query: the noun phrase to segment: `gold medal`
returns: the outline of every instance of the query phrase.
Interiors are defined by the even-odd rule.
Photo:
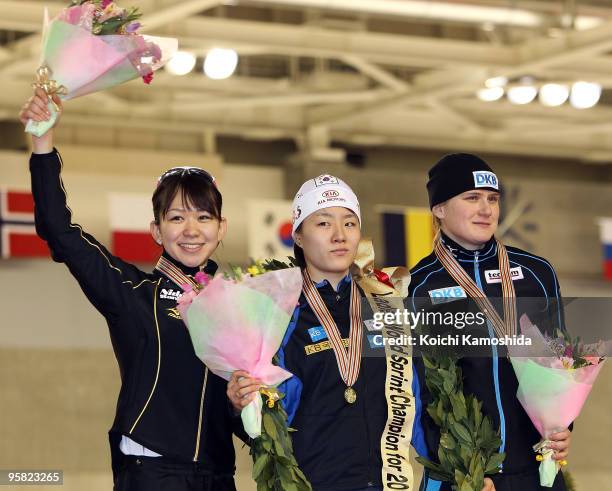
[[[344,392],[344,397],[346,401],[350,404],[352,404],[356,402],[357,395],[355,390],[351,387],[347,387]]]

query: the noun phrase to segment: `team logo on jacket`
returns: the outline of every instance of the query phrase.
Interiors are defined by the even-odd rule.
[[[178,300],[178,299],[182,294],[182,292],[177,290],[162,288],[160,292],[159,297],[161,299]]]
[[[496,175],[489,171],[473,171],[474,180],[474,184],[475,188],[493,188],[499,190],[498,180]]]
[[[181,318],[180,314],[177,308],[168,308],[167,311],[168,318],[169,317],[180,320]]]
[[[313,342],[317,342],[327,338],[327,334],[322,326],[316,326],[318,327],[313,327],[308,329],[308,333],[310,337]]]
[[[500,270],[485,270],[485,279],[488,284],[501,283],[501,275]],[[524,278],[522,268],[519,266],[510,269],[511,276],[513,281],[516,281]]]
[[[466,293],[462,287],[458,286],[452,286],[428,291],[432,304],[437,304],[449,302],[467,297]]]

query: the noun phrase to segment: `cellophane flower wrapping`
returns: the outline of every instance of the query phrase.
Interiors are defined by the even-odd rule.
[[[188,328],[196,354],[212,372],[227,380],[235,370],[245,370],[268,386],[274,387],[291,377],[291,373],[273,364],[272,360],[280,346],[301,292],[302,280],[299,268],[289,268],[252,277],[247,276],[238,281],[226,279],[218,275],[190,302],[179,302],[178,309]],[[243,410],[241,415],[245,430],[253,439],[261,435],[261,419],[262,399],[258,392],[256,399]]]
[[[40,66],[47,66],[50,70],[52,79],[56,81],[57,85],[65,87],[65,93],[59,93],[60,98],[66,100],[103,90],[140,77],[150,77],[154,71],[163,66],[179,48],[177,39],[148,36],[129,32],[124,34],[104,35],[96,35],[92,31],[95,8],[90,4],[67,7],[49,22],[46,11],[43,29],[43,39]],[[49,121],[37,122],[29,121],[26,131],[37,136],[44,134],[54,123],[57,116],[54,106],[51,102],[48,107],[52,115]]]
[[[531,346],[508,346],[511,362],[518,380],[517,398],[543,438],[547,439],[551,434],[567,428],[578,416],[603,365],[603,361],[578,368],[572,368],[556,355],[538,328],[532,324],[527,316],[523,315],[520,320],[521,332],[532,340]],[[540,481],[542,486],[551,487],[559,468],[558,464],[552,460],[552,453],[548,453],[540,464]],[[593,345],[593,350],[598,350],[603,358],[605,350],[600,342],[599,346]]]

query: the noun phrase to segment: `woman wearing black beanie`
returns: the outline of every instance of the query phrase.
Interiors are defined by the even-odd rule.
[[[423,309],[452,309],[467,304],[474,305],[471,299],[478,289],[490,299],[503,322],[504,331],[516,333],[516,320],[526,311],[542,330],[563,329],[563,311],[557,278],[554,269],[547,260],[516,248],[505,246],[495,238],[500,212],[500,182],[490,166],[478,156],[460,153],[445,156],[429,170],[428,190],[430,206],[438,229],[433,252],[417,264],[411,271],[412,276],[408,300],[409,307],[417,311]],[[486,480],[485,489],[500,491],[533,491],[547,489],[562,491],[566,489],[560,472],[552,488],[543,488],[539,481],[538,466],[532,446],[540,441],[541,437],[516,397],[518,383],[511,364],[500,348],[493,344],[485,349],[491,352],[461,358],[458,363],[463,372],[464,394],[473,394],[482,404],[482,412],[493,420],[495,427],[500,429],[502,443],[499,451],[507,454],[499,472]],[[425,371],[422,359],[414,357],[416,412],[413,444],[419,454],[430,459],[436,459],[439,443],[439,429],[425,409],[432,397],[425,383]],[[572,435],[567,428],[548,436],[557,461],[565,463]],[[451,490],[451,483],[435,481],[425,471],[421,491]],[[480,336],[488,337],[499,336],[499,328],[488,318],[482,323]],[[502,297],[507,299],[505,310],[502,305]]]

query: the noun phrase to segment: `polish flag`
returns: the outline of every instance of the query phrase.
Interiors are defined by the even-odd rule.
[[[0,190],[0,250],[2,258],[14,258],[49,257],[50,255],[46,242],[37,236],[34,223],[34,202],[30,191]]]
[[[126,261],[145,263],[156,263],[162,253],[162,249],[151,237],[149,225],[153,217],[150,195],[134,193],[110,193],[109,198],[111,230],[111,244],[112,253]]]

